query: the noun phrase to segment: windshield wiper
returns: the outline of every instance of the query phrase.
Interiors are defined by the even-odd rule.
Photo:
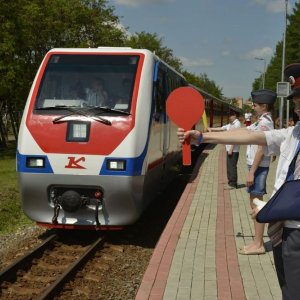
[[[130,113],[123,110],[115,109],[111,108],[107,106],[92,106],[94,107],[88,106],[92,109],[103,111],[105,112],[118,113],[125,115],[130,115]]]
[[[53,121],[54,124],[65,122],[67,122],[62,120],[63,119],[72,115],[81,115],[99,122],[103,123],[107,125],[111,125],[112,123],[108,120],[99,116],[90,116],[88,113],[88,112],[93,109],[90,108],[86,111],[81,108],[82,109],[74,109],[69,106],[57,106],[57,108],[63,108],[68,110],[72,112],[71,113],[55,118]]]
[[[73,106],[61,105],[57,105],[55,106],[39,107],[35,108],[35,110],[60,110],[67,109],[75,107],[79,108],[79,106]]]

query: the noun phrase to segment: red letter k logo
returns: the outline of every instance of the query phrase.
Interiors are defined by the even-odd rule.
[[[68,165],[65,166],[65,168],[73,168],[82,169],[86,169],[86,168],[78,164],[81,161],[85,162],[85,157],[81,157],[77,159],[74,157],[68,157],[69,161]]]

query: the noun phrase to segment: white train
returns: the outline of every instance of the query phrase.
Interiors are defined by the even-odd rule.
[[[181,149],[176,136],[176,125],[169,121],[165,110],[167,97],[171,91],[178,87],[187,85],[185,78],[148,50],[125,48],[90,48],[88,49],[53,49],[47,53],[37,73],[26,103],[19,133],[17,152],[17,168],[23,209],[27,216],[41,225],[55,228],[116,229],[136,221],[149,203],[157,194],[176,174],[176,164],[181,163]],[[224,106],[223,113],[227,111],[227,104],[204,93],[208,108]],[[214,114],[210,113],[210,120]]]

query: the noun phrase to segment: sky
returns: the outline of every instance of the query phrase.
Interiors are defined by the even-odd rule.
[[[121,26],[126,27],[129,34],[139,32],[156,33],[158,37],[162,38],[163,46],[172,49],[174,56],[180,59],[183,64],[184,69],[194,74],[199,75],[205,73],[209,79],[214,81],[222,90],[224,96],[228,98],[239,97],[249,99],[254,80],[260,76],[274,54],[277,43],[283,39],[285,24],[285,0],[107,0],[107,3],[115,8],[114,13],[120,18]],[[288,0],[288,13],[292,13],[296,0]]]

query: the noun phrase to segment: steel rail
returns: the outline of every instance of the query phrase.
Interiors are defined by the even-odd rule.
[[[37,298],[39,300],[45,300],[52,299],[60,293],[64,286],[66,282],[70,281],[81,267],[87,262],[97,249],[99,246],[104,244],[105,240],[103,237],[100,237],[74,262],[64,273],[41,294],[42,295]]]
[[[58,235],[54,234],[49,237],[43,242],[39,245],[30,251],[24,256],[14,262],[10,265],[8,266],[0,272],[0,284],[4,281],[10,281],[14,280],[17,276],[17,272],[18,270],[27,268],[34,258],[37,258],[41,256],[44,251],[48,248],[50,243],[54,241],[57,237],[57,236]]]

